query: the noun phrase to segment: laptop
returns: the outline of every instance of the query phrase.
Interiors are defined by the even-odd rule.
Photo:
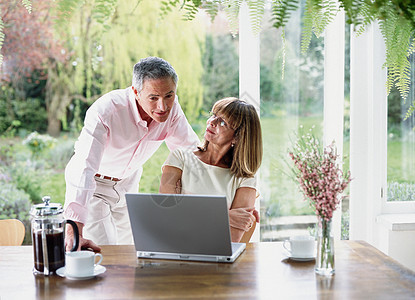
[[[127,206],[137,254],[139,258],[167,259],[193,261],[220,262],[233,263],[246,247],[245,243],[231,243],[227,203],[225,196],[200,195],[168,194],[126,193]]]

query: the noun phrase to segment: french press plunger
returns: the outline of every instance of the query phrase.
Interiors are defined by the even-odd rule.
[[[79,234],[77,226],[75,222],[71,220],[65,220],[63,216],[63,209],[61,204],[55,203],[49,203],[50,199],[50,196],[44,196],[42,199],[44,203],[35,205],[31,208],[31,218],[32,216],[31,227],[34,256],[34,267],[33,272],[36,274],[42,274],[47,276],[52,274],[61,267],[65,266],[65,244],[64,240],[65,224],[68,223],[73,227],[74,235],[74,244],[71,251],[76,251],[79,244]]]

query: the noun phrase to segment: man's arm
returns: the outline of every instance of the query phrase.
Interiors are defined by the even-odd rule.
[[[101,251],[101,248],[94,243],[93,241],[86,239],[83,238],[83,230],[84,224],[79,222],[75,222],[78,228],[79,234],[79,245],[77,251],[81,250],[82,249],[91,249],[94,251]],[[74,232],[72,226],[67,224],[66,226],[65,241],[65,245],[66,251],[71,251],[74,241]]]

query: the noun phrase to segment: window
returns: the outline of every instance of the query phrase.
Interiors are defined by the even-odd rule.
[[[408,98],[403,102],[396,88],[392,90],[388,98],[388,126],[387,149],[387,190],[386,199],[388,202],[411,201],[415,201],[415,118],[413,114],[405,120],[403,119],[411,104],[414,103],[414,86],[412,84]],[[411,60],[412,70],[412,75],[414,72],[414,56]],[[412,82],[415,80],[413,77]]]
[[[276,241],[285,239],[292,235],[307,233],[310,228],[314,229],[316,218],[314,211],[298,189],[298,185],[290,178],[287,163],[291,164],[287,151],[298,130],[302,125],[306,130],[314,125],[313,133],[322,139],[323,131],[324,44],[323,38],[318,39],[313,36],[309,50],[305,55],[301,54],[301,24],[302,10],[299,9],[291,15],[290,21],[285,30],[285,50],[280,30],[271,27],[269,10],[265,15],[260,38],[260,103],[261,121],[263,133],[264,157],[260,172],[261,210],[261,241]]]

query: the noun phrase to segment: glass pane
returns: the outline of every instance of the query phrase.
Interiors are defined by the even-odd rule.
[[[288,150],[301,124],[307,129],[315,125],[314,134],[322,138],[323,110],[323,74],[324,70],[323,49],[323,39],[313,38],[308,52],[304,55],[300,53],[301,35],[301,25],[302,9],[293,13],[285,30],[286,46],[284,51],[281,31],[271,27],[271,19],[265,20],[261,37],[261,121],[263,133],[264,151],[264,157],[260,172],[261,210],[261,241],[269,241],[282,240],[292,235],[307,233],[311,227],[313,230],[316,219],[314,212],[298,189],[298,185],[289,177],[287,163],[291,164],[288,155]],[[285,59],[284,78],[282,78],[283,70],[283,52],[285,52]]]
[[[414,83],[415,79],[414,72],[415,66],[413,54],[411,60],[411,84],[408,99],[403,102],[398,91],[395,87],[388,97],[388,145],[387,168],[387,201],[415,201],[415,119],[413,114],[405,120],[404,118],[411,104],[414,103],[415,84]]]

